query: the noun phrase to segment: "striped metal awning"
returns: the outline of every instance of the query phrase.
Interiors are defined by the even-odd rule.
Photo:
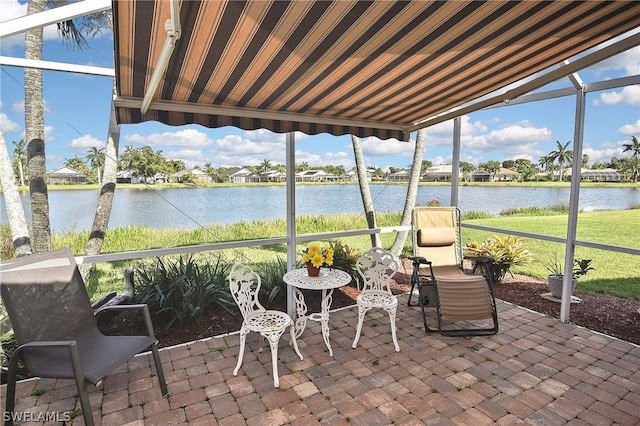
[[[298,0],[248,1],[232,0],[178,1],[181,32],[146,114],[141,112],[142,101],[148,90],[166,38],[165,23],[171,16],[169,0],[113,0],[115,46],[116,110],[119,123],[138,123],[154,119],[169,125],[198,124],[208,127],[233,126],[247,130],[265,128],[275,132],[301,131],[307,134],[326,133],[404,139],[428,119],[482,97],[539,72],[561,64],[564,60],[640,26],[640,1],[394,1]]]

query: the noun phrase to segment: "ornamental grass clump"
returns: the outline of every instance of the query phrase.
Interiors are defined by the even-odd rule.
[[[135,270],[135,302],[147,304],[151,312],[156,315],[162,314],[169,316],[164,332],[176,324],[183,326],[192,322],[201,323],[206,308],[214,306],[230,310],[233,303],[230,299],[227,277],[229,269],[229,265],[223,261],[222,256],[189,256],[180,256],[176,259],[170,258],[165,259],[157,257],[155,263],[146,263],[138,265]]]

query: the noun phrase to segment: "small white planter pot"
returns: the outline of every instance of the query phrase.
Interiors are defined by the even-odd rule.
[[[548,275],[548,280],[549,288],[552,296],[556,298],[562,298],[563,280],[563,276]],[[572,279],[571,286],[571,296],[576,288],[577,283],[577,279]]]

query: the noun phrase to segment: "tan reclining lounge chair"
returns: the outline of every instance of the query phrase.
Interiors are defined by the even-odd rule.
[[[489,274],[480,275],[464,273],[463,264],[460,219],[460,211],[455,207],[415,207],[412,218],[413,266],[411,291],[407,305],[414,306],[411,302],[414,290],[418,292],[418,305],[421,307],[425,331],[432,331],[427,324],[427,308],[436,308],[437,330],[444,335],[485,335],[498,333],[498,321],[492,282]],[[478,257],[473,259],[478,264],[488,265],[493,260],[489,257]]]

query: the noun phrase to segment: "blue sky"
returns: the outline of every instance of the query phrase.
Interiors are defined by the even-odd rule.
[[[461,160],[476,164],[487,161],[526,158],[537,164],[540,158],[556,148],[556,140],[563,144],[573,140],[575,105],[575,96],[486,110],[463,116]],[[43,71],[47,167],[49,171],[62,166],[67,159],[86,156],[90,147],[105,147],[113,80],[107,77],[79,75],[54,71]],[[154,122],[121,126],[120,153],[128,144],[136,147],[147,145],[162,151],[165,158],[184,161],[188,168],[209,163],[214,167],[227,166],[258,165],[266,159],[273,164],[285,164],[285,135],[262,130],[246,131],[230,127],[210,129],[197,125],[173,127]],[[591,163],[624,156],[621,145],[629,142],[632,136],[640,137],[640,85],[589,94],[587,100],[583,153],[588,155]],[[22,68],[2,66],[0,73],[0,121],[10,156],[13,150],[12,142],[24,139],[24,97]],[[296,163],[306,162],[311,166],[342,165],[348,170],[354,166],[351,136],[336,137],[326,134],[311,136],[297,134],[296,139]],[[45,29],[44,60],[113,68],[113,39],[109,32],[89,41],[91,48],[81,51],[66,48],[59,39],[54,26]],[[385,169],[389,167],[408,167],[412,160],[415,137],[413,133],[411,142],[383,141],[373,138],[361,139],[367,164]],[[587,83],[640,74],[640,46],[578,73],[582,80]],[[446,122],[427,129],[427,147],[424,157],[436,165],[451,163],[452,122]],[[24,58],[24,35],[1,40],[1,55]],[[1,20],[11,19],[26,14],[26,3],[15,0],[0,0]],[[540,89],[547,90],[570,86],[567,78]]]

